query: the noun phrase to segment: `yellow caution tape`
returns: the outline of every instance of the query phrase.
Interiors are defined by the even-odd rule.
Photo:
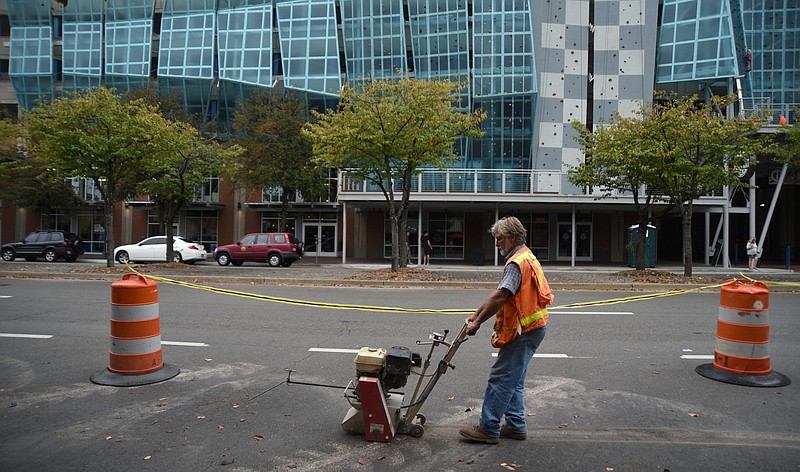
[[[140,276],[171,284],[198,290],[250,299],[290,305],[327,309],[365,311],[386,313],[471,315],[475,312],[475,308],[463,309],[444,309],[410,308],[365,305],[319,302],[258,294],[202,285],[151,275],[141,274],[126,263],[128,269]],[[602,300],[582,302],[564,305],[552,306],[550,310],[558,310],[588,307],[596,307],[635,302],[680,295],[721,287],[725,283],[720,283],[689,289],[675,290]],[[762,282],[767,284],[800,286],[798,283],[780,282]],[[753,281],[755,280],[740,273],[747,280]]]

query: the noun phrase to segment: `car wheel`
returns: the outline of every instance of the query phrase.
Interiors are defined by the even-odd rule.
[[[239,267],[237,266],[242,266],[244,261],[238,260],[235,260],[231,261],[233,265]]]
[[[282,267],[290,267],[292,264],[292,262],[284,262],[280,265],[282,265]]]
[[[226,266],[231,263],[230,256],[226,253],[219,253],[216,258],[219,265],[222,266]]]
[[[269,255],[267,260],[268,264],[272,267],[277,267],[281,265],[282,261],[282,259],[280,255],[276,253],[274,253]]]
[[[130,262],[130,258],[128,253],[125,251],[119,251],[116,256],[117,263],[118,262],[122,264],[125,264]]]
[[[4,249],[2,252],[2,259],[5,261],[10,262],[14,260],[15,258],[15,254],[13,250],[9,248],[8,249]]]
[[[176,263],[182,263],[183,260],[181,254],[178,252],[174,251],[173,254],[173,262]]]
[[[55,262],[58,258],[58,257],[54,249],[47,249],[44,253],[44,257],[47,262]]]

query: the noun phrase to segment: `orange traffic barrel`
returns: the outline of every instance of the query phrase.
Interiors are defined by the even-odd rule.
[[[181,370],[163,363],[162,354],[157,282],[136,274],[130,273],[124,275],[122,280],[112,283],[110,331],[111,342],[108,368],[94,374],[91,378],[92,382],[104,385],[125,386],[143,385],[162,381],[176,376]]]
[[[790,382],[788,378],[772,370],[770,364],[771,358],[768,351],[769,335],[768,313],[769,301],[769,290],[765,283],[756,281],[732,280],[727,282],[721,287],[716,339],[713,364],[700,365],[695,370],[703,376],[724,382],[751,386],[774,387],[788,385]]]

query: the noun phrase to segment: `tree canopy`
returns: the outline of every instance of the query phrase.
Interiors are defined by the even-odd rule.
[[[217,174],[225,161],[240,155],[243,149],[237,145],[223,145],[212,139],[204,138],[192,125],[179,121],[169,122],[169,127],[163,130],[168,145],[159,150],[147,167],[147,171],[138,187],[140,193],[148,194],[155,206],[163,232],[167,237],[166,261],[173,261],[173,227],[171,223],[185,206],[195,200],[197,188],[205,182],[209,176]]]
[[[696,96],[686,97],[658,96],[653,102],[642,105],[632,118],[617,117],[613,123],[600,127],[593,133],[582,132],[587,151],[587,162],[572,173],[575,180],[602,187],[607,191],[613,189],[634,192],[636,187],[647,186],[645,191],[652,201],[664,201],[678,209],[682,219],[684,275],[691,275],[692,269],[691,223],[694,201],[701,197],[721,192],[724,187],[747,186],[739,180],[740,170],[751,164],[757,154],[767,148],[767,137],[755,135],[762,123],[759,116],[727,118],[721,111],[736,100],[735,96],[711,97],[705,101]]]
[[[84,177],[92,179],[103,199],[104,207],[106,256],[108,267],[113,266],[114,231],[113,220],[113,210],[114,204],[134,195],[141,177],[148,167],[154,164],[154,156],[158,156],[160,151],[168,146],[170,122],[162,117],[154,105],[149,105],[140,100],[125,101],[110,89],[102,87],[67,93],[48,104],[41,104],[24,117],[24,123],[29,133],[29,148],[58,178],[75,177]]]
[[[313,158],[311,140],[302,133],[303,126],[308,122],[308,112],[304,103],[296,96],[276,97],[265,91],[261,91],[241,103],[241,107],[233,113],[233,125],[239,141],[245,151],[227,160],[225,172],[230,175],[235,185],[239,187],[260,190],[264,188],[278,190],[282,207],[279,230],[285,229],[289,203],[295,201],[298,194],[308,201],[315,201],[326,194],[328,187],[322,171]]]
[[[399,244],[401,235],[406,235],[408,206],[413,176],[419,174],[425,168],[442,168],[450,165],[460,157],[454,151],[455,142],[462,137],[481,135],[478,125],[485,115],[481,112],[465,113],[454,106],[458,99],[458,93],[465,85],[446,81],[414,79],[405,77],[366,81],[358,87],[348,85],[342,90],[340,109],[314,114],[318,121],[305,127],[306,134],[313,140],[315,157],[326,166],[347,170],[347,178],[357,180],[367,179],[383,192],[392,226],[392,270],[396,271],[402,260],[407,260],[406,244]],[[396,193],[399,189],[401,195],[398,202]]]

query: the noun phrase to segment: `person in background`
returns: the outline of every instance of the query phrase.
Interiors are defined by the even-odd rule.
[[[496,360],[490,371],[478,425],[460,428],[459,434],[469,441],[496,444],[500,438],[523,440],[527,437],[524,398],[525,382],[528,365],[545,335],[548,318],[547,305],[552,304],[554,298],[539,262],[525,243],[527,231],[516,217],[505,217],[496,222],[490,229],[495,239],[495,244],[505,258],[505,268],[499,285],[467,321],[467,334],[474,335],[482,323],[496,315],[491,345],[499,349]]]
[[[423,265],[429,265],[430,261],[431,255],[433,251],[432,245],[430,241],[430,238],[427,231],[424,231],[421,237],[421,241],[420,242],[423,253]]]
[[[749,264],[749,270],[754,271],[758,270],[759,249],[756,241],[756,237],[752,236],[748,241],[746,246],[746,250],[748,258]]]

